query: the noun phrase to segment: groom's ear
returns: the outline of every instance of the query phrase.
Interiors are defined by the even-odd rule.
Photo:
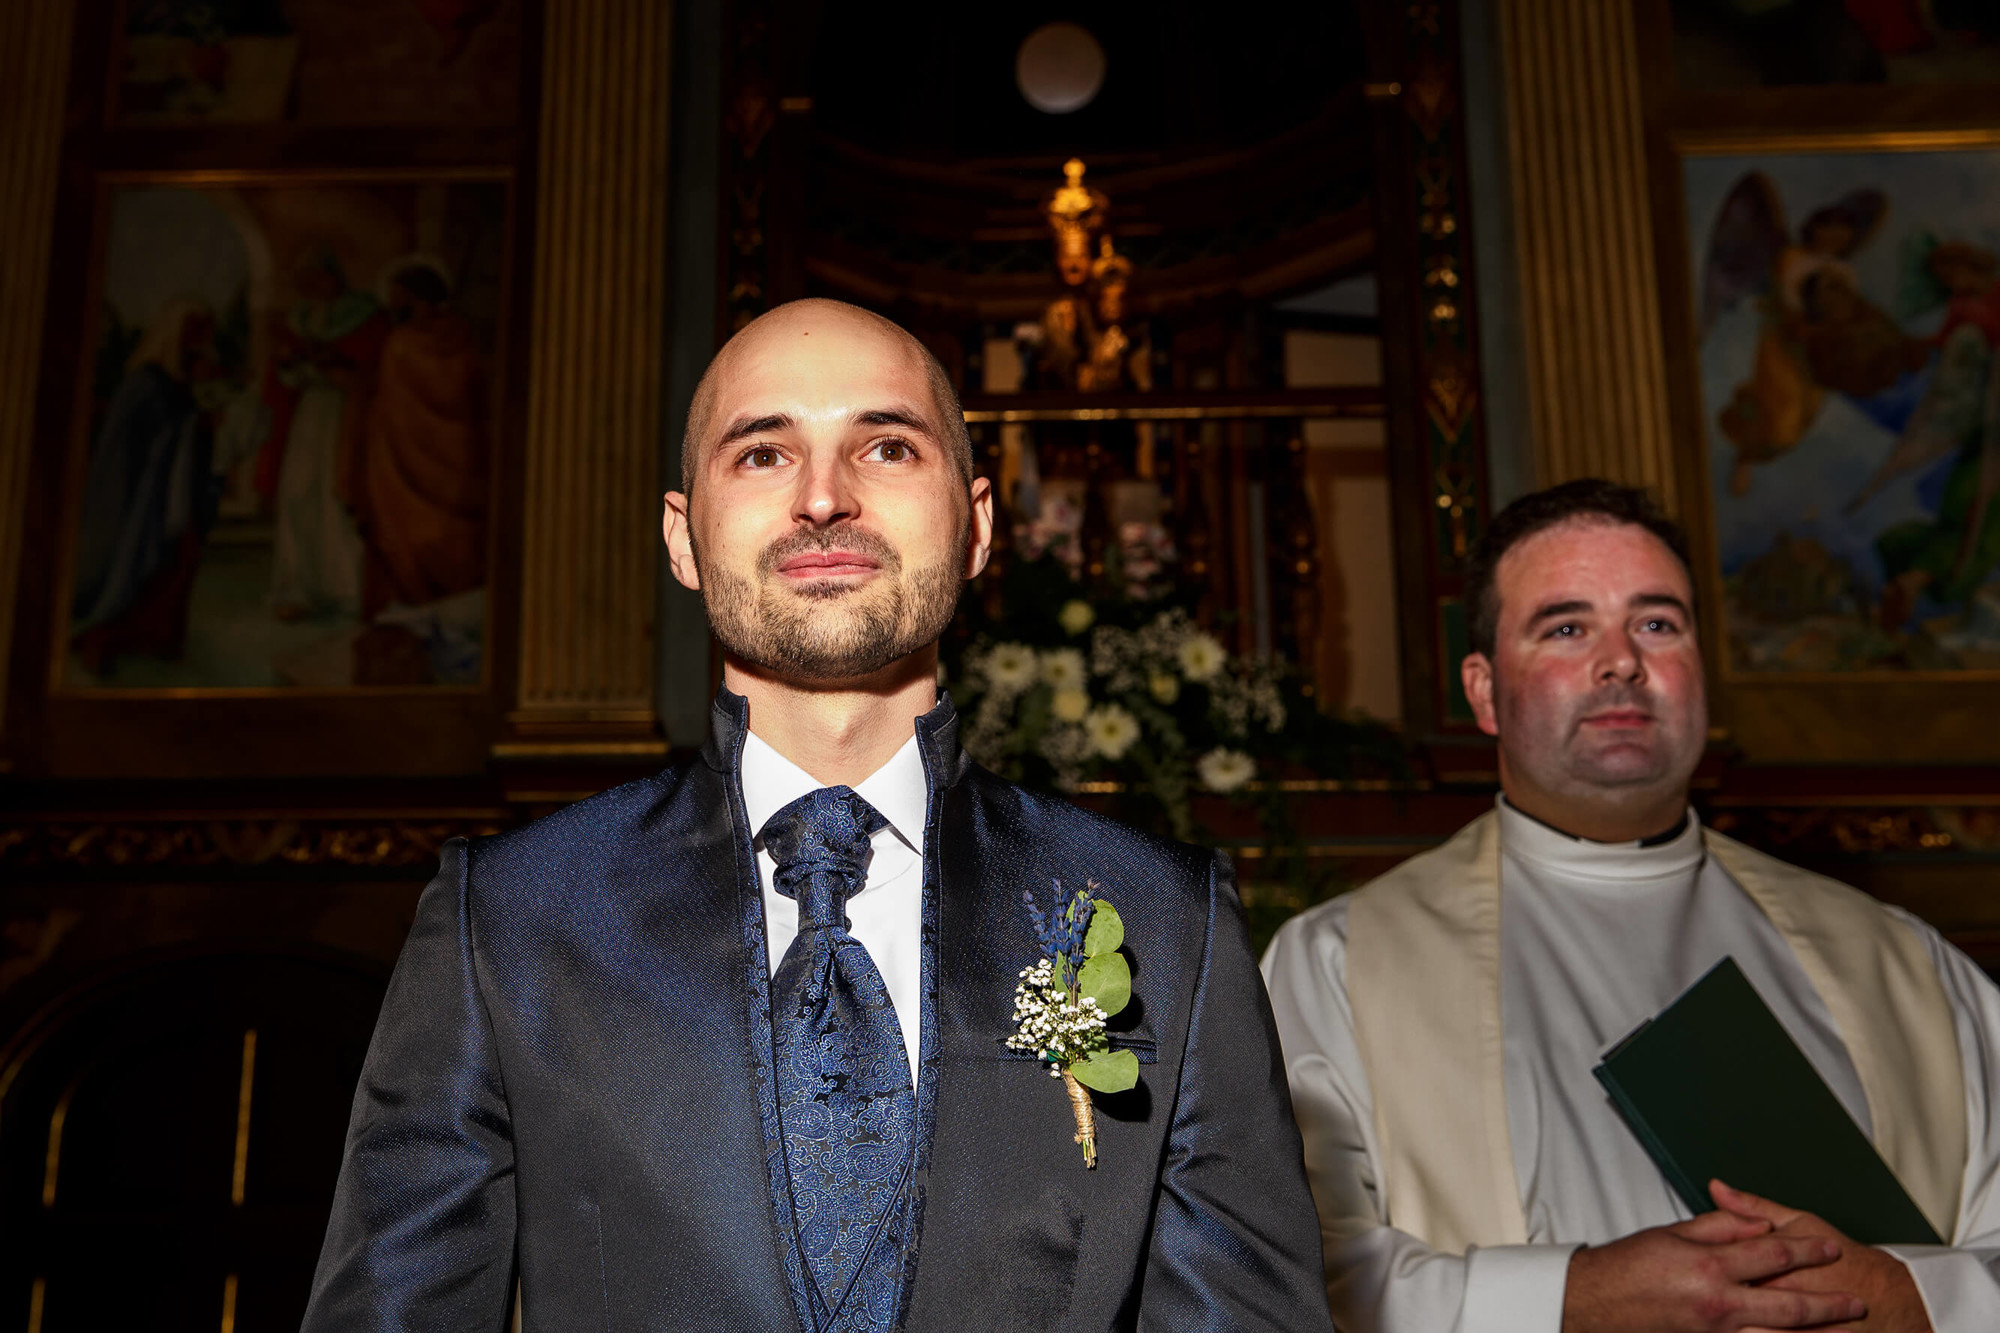
[[[665,493],[662,530],[669,557],[670,567],[677,581],[690,590],[700,591],[700,581],[693,548],[688,496],[676,491]]]
[[[964,576],[968,581],[982,573],[989,560],[993,537],[995,516],[991,482],[987,477],[975,477],[970,484],[970,511],[969,536]]]

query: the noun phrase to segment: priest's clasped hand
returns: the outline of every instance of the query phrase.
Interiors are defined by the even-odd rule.
[[[1821,1218],[1732,1188],[1720,1181],[1711,1181],[1712,1198],[1729,1212],[1769,1222],[1774,1236],[1782,1238],[1825,1238],[1840,1246],[1840,1258],[1829,1264],[1791,1271],[1769,1281],[1768,1288],[1800,1292],[1852,1292],[1864,1300],[1869,1311],[1864,1319],[1853,1323],[1857,1333],[1932,1333],[1932,1325],[1920,1294],[1907,1266],[1892,1254],[1851,1240]]]
[[[1857,1292],[1779,1289],[1769,1283],[1835,1265],[1852,1243],[1826,1235],[1782,1234],[1779,1224],[1768,1218],[1719,1210],[1677,1224],[1643,1230],[1610,1243],[1578,1249],[1571,1258],[1564,1298],[1562,1333],[1740,1333],[1765,1329],[1836,1328],[1859,1329],[1869,1310]]]

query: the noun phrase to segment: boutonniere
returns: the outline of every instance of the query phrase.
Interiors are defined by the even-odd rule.
[[[1115,1093],[1131,1089],[1138,1080],[1138,1060],[1131,1050],[1111,1050],[1105,1022],[1127,1007],[1131,992],[1131,971],[1120,951],[1124,938],[1123,922],[1111,902],[1092,896],[1096,883],[1066,895],[1059,881],[1054,881],[1055,911],[1045,914],[1036,904],[1032,890],[1022,893],[1044,956],[1019,974],[1014,1017],[1018,1030],[1005,1044],[1011,1049],[1033,1052],[1066,1089],[1087,1168],[1095,1168],[1097,1158],[1094,1111],[1089,1092]]]

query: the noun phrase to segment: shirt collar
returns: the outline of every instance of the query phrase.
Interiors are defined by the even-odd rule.
[[[1606,880],[1646,880],[1688,872],[1700,864],[1705,852],[1700,822],[1690,807],[1679,833],[1662,841],[1649,840],[1618,843],[1600,843],[1570,835],[1517,809],[1502,795],[1496,798],[1503,849],[1522,861],[1580,878]]]
[[[880,768],[855,787],[855,792],[883,815],[899,838],[915,850],[922,851],[928,801],[928,787],[917,735],[913,734]],[[739,768],[746,816],[753,839],[773,815],[793,801],[825,786],[751,731],[745,735]]]

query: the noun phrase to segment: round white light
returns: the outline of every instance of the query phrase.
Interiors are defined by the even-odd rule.
[[[1106,69],[1105,52],[1096,38],[1079,24],[1061,20],[1038,27],[1021,43],[1016,62],[1017,85],[1028,104],[1048,114],[1067,114],[1088,105],[1102,88]]]

